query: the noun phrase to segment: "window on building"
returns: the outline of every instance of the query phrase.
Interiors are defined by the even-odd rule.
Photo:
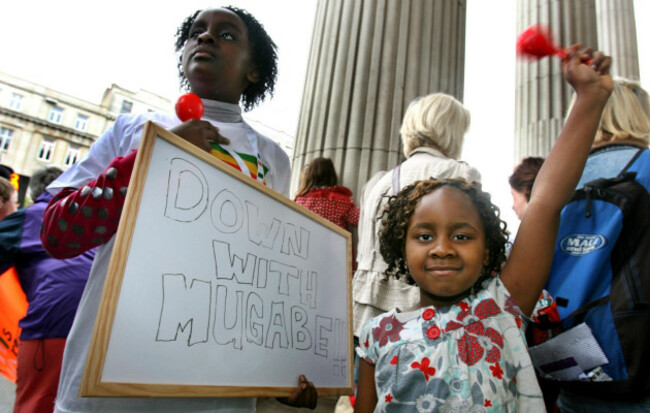
[[[15,93],[12,93],[10,100],[9,105],[10,108],[17,111],[21,109],[23,96]]]
[[[77,130],[81,131],[85,131],[88,123],[88,117],[80,114],[79,113],[75,122],[74,127]]]
[[[54,149],[54,142],[52,141],[47,140],[43,140],[39,148],[37,155],[37,159],[48,162],[51,161]]]
[[[0,130],[0,151],[7,151],[10,147],[14,131],[11,129],[3,127],[1,127]]]
[[[75,147],[70,147],[67,152],[64,161],[64,166],[68,167],[71,166],[76,163],[80,156],[80,149]]]
[[[58,107],[52,107],[50,110],[49,117],[48,115],[48,120],[53,123],[60,124],[62,120],[63,109],[62,109]]]
[[[120,113],[124,114],[125,113],[131,113],[133,103],[129,101],[125,100],[122,102],[122,106],[120,112]]]

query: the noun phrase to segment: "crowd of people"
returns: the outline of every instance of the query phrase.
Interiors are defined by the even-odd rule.
[[[489,194],[482,190],[480,172],[460,159],[471,115],[461,102],[444,93],[432,93],[410,102],[399,131],[405,160],[393,169],[375,174],[357,196],[340,184],[333,159],[315,156],[306,163],[293,201],[354,234],[354,275],[352,281],[353,338],[355,349],[355,411],[544,412],[650,411],[650,394],[640,394],[606,402],[607,394],[586,395],[540,385],[540,373],[529,356],[526,329],[531,316],[536,314],[552,264],[561,212],[576,188],[598,178],[612,178],[650,143],[650,105],[647,92],[634,82],[610,77],[610,57],[573,45],[563,63],[563,76],[576,93],[561,134],[546,158],[524,158],[510,177],[514,211],[521,222],[516,236],[510,234]],[[16,190],[7,178],[0,177],[0,267],[15,267],[29,303],[27,314],[21,321],[22,332],[18,356],[18,374],[14,412],[173,412],[254,412],[318,408],[318,388],[303,375],[297,377],[297,387],[285,398],[158,398],[80,397],[79,390],[114,242],[145,122],[152,121],[280,194],[289,197],[290,161],[280,146],[251,127],[242,119],[242,110],[250,110],[273,93],[277,72],[277,47],[260,22],[245,10],[230,7],[197,11],[183,21],[175,34],[180,85],[201,98],[206,111],[202,119],[183,122],[171,114],[122,115],[91,147],[89,154],[65,172],[52,168],[39,169],[31,178],[30,189],[33,205],[16,210]],[[646,178],[650,165],[642,164],[635,173]]]

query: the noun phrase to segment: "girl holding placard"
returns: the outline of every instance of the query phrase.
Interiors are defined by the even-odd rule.
[[[181,53],[178,64],[181,84],[200,97],[205,107],[203,119],[183,122],[174,115],[154,113],[119,116],[108,131],[93,144],[87,157],[73,166],[48,188],[55,196],[45,212],[41,239],[47,251],[58,259],[73,256],[100,244],[66,347],[55,412],[85,412],[92,411],[115,412],[154,411],[159,412],[222,411],[255,412],[255,398],[170,399],[138,398],[79,398],[78,392],[119,219],[135,158],[134,150],[138,147],[144,125],[148,121],[153,121],[200,148],[212,153],[216,146],[236,160],[230,165],[288,196],[290,167],[288,157],[276,143],[255,131],[242,120],[239,102],[247,109],[251,109],[273,91],[277,72],[276,46],[258,21],[246,11],[231,7],[198,11],[184,21],[177,31],[176,49]],[[290,405],[315,408],[317,391],[302,375],[298,387],[286,401]]]

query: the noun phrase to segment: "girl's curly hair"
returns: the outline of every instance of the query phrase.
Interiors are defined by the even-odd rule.
[[[490,194],[482,191],[481,183],[475,182],[470,183],[461,178],[438,180],[431,178],[416,182],[404,188],[396,195],[390,197],[381,217],[381,224],[379,233],[380,241],[380,251],[388,266],[385,275],[397,277],[405,273],[409,284],[416,284],[408,270],[404,253],[409,222],[420,200],[426,195],[444,186],[451,186],[463,192],[469,196],[477,210],[484,227],[487,248],[489,252],[489,260],[488,265],[484,266],[479,282],[486,277],[499,272],[506,259],[505,251],[508,240],[507,224],[500,217],[500,209],[491,202]]]
[[[278,71],[277,62],[277,46],[270,37],[262,25],[256,18],[246,11],[232,6],[223,7],[233,12],[239,16],[247,27],[253,63],[259,75],[259,81],[255,83],[250,83],[242,94],[242,101],[245,111],[251,110],[268,96],[273,96]],[[189,90],[189,82],[184,73],[182,62],[182,51],[189,37],[190,28],[202,10],[198,10],[186,18],[178,28],[176,34],[175,51],[179,54],[177,66],[181,89]]]

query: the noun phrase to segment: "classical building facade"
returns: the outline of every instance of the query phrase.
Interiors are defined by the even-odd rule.
[[[27,182],[33,171],[42,165],[53,165],[66,169],[75,163],[88,152],[90,146],[112,123],[120,113],[139,113],[156,110],[169,111],[172,103],[167,99],[146,91],[140,90],[133,92],[114,84],[107,88],[99,104],[92,103],[4,73],[0,73],[0,163],[11,167],[21,178],[20,195],[24,196]]]
[[[394,168],[402,159],[399,135],[401,119],[408,104],[414,97],[436,92],[448,93],[462,101],[465,63],[465,24],[467,1],[430,0],[374,1],[340,0],[318,0],[302,104],[293,157],[292,191],[296,188],[300,171],[305,163],[317,156],[332,157],[342,183],[356,194],[376,171]],[[639,69],[633,0],[516,0],[518,34],[533,23],[549,26],[557,43],[566,46],[579,41],[614,57],[613,75],[639,79]],[[515,162],[526,156],[547,156],[561,129],[572,97],[572,90],[562,78],[560,59],[546,58],[538,62],[518,61],[516,75],[516,108],[514,158]]]
[[[296,190],[303,165],[315,157],[324,156],[332,159],[342,184],[358,194],[363,186],[377,171],[391,169],[403,160],[399,129],[404,112],[411,101],[416,97],[435,92],[447,93],[462,101],[464,78],[466,0],[410,0],[398,1],[318,0],[301,110],[292,160],[292,192]]]

